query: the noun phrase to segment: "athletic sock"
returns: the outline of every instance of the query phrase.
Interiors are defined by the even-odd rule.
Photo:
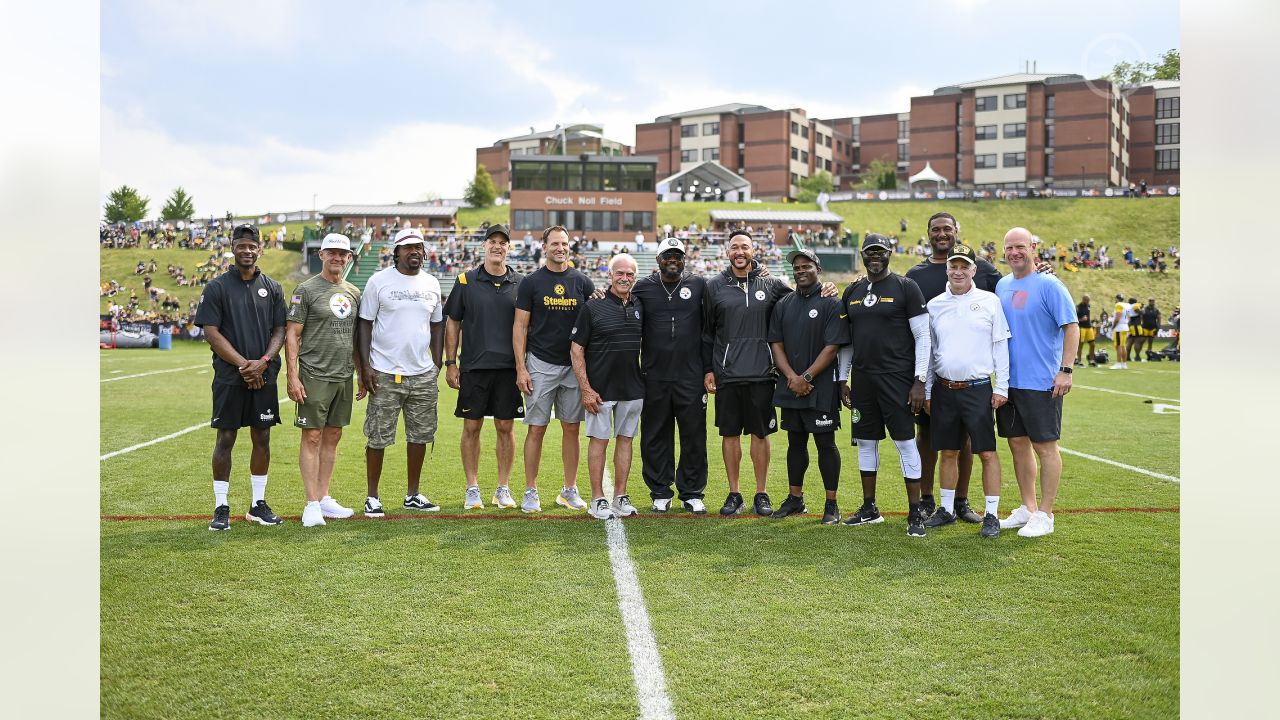
[[[251,482],[253,497],[253,504],[265,500],[265,490],[268,480],[268,475],[251,475]]]
[[[996,495],[997,496],[984,496],[985,500],[985,513],[994,515],[998,517],[998,509],[1000,496]]]
[[[213,488],[215,496],[215,506],[219,506],[228,505],[228,501],[229,481],[215,481],[213,483]]]
[[[949,513],[954,514],[954,510],[955,490],[943,488],[940,492],[942,501],[941,506]]]

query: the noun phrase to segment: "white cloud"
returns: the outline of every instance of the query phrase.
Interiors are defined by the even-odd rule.
[[[169,0],[143,0],[136,13],[140,25],[137,29],[139,42],[172,44],[191,51],[193,38],[211,42],[217,52],[233,47],[247,47],[256,52],[271,52],[290,49],[308,34],[299,26],[304,20],[307,6],[296,0],[195,0],[188,2],[173,2]]]

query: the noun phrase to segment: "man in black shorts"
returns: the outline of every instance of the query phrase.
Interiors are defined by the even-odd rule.
[[[779,517],[806,512],[803,491],[804,476],[809,464],[808,439],[811,433],[818,451],[818,464],[826,496],[822,524],[835,526],[841,519],[836,499],[842,462],[834,437],[840,423],[837,353],[840,347],[849,344],[848,326],[839,299],[821,297],[819,283],[821,264],[816,254],[808,250],[794,250],[788,256],[796,283],[796,291],[783,297],[773,308],[769,328],[769,337],[773,357],[779,372],[773,402],[782,409],[782,428],[788,432],[787,460],[789,495],[772,516]]]
[[[485,417],[492,417],[496,435],[497,487],[491,503],[500,508],[514,508],[516,504],[508,486],[514,457],[514,418],[524,418],[524,404],[516,385],[515,364],[512,337],[517,287],[524,277],[505,263],[511,242],[506,225],[496,224],[488,228],[482,246],[483,264],[459,275],[445,305],[446,324],[444,353],[447,383],[458,392],[455,416],[464,419],[461,447],[461,457],[467,487],[465,508],[483,507],[478,481],[480,435]],[[465,329],[466,335],[459,368],[457,353]]]
[[[285,338],[285,304],[281,286],[255,266],[262,247],[257,227],[245,224],[232,231],[233,270],[217,277],[204,288],[193,322],[202,328],[213,352],[213,412],[211,425],[217,432],[212,464],[215,511],[209,530],[227,530],[230,526],[230,511],[227,498],[232,461],[232,452],[240,427],[250,427],[251,442],[250,476],[253,498],[245,519],[265,525],[279,525],[282,521],[264,501],[270,458],[270,427],[281,422],[276,381],[281,365],[279,354]]]
[[[792,291],[781,279],[761,276],[759,269],[753,269],[754,241],[746,230],[735,230],[729,235],[727,250],[730,267],[709,281],[704,300],[704,332],[713,339],[712,363],[714,371],[703,378],[706,391],[716,396],[716,425],[722,438],[722,449],[730,491],[720,513],[725,516],[741,513],[744,502],[738,486],[742,452],[740,439],[744,432],[751,435],[751,457],[756,483],[753,505],[757,515],[768,516],[773,512],[766,486],[770,455],[769,435],[777,431],[777,422],[773,407],[774,367],[767,340],[769,318],[775,302]]]
[[[1090,367],[1096,367],[1096,332],[1092,324],[1090,297],[1086,294],[1081,296],[1081,302],[1076,305],[1076,311],[1077,319],[1080,330],[1080,338],[1074,365],[1083,366],[1086,359]],[[1089,350],[1086,356],[1083,349],[1087,343]]]
[[[1147,303],[1139,313],[1140,323],[1137,334],[1138,339],[1136,359],[1144,362],[1153,351],[1153,345],[1160,326],[1162,315],[1156,304],[1154,297],[1148,299]],[[1144,340],[1146,349],[1144,355],[1143,348]]]
[[[854,527],[883,521],[874,499],[879,464],[878,441],[884,438],[886,428],[898,451],[909,502],[907,535],[922,538],[925,533],[920,498],[921,460],[916,446],[913,414],[923,410],[930,345],[927,310],[921,291],[914,281],[891,272],[889,262],[893,247],[888,238],[875,233],[865,236],[861,253],[868,275],[847,287],[841,301],[850,326],[849,385],[841,385],[842,402],[852,410],[852,437],[858,448],[864,504],[843,523]]]

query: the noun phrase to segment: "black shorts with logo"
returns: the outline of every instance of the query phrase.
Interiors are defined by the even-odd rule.
[[[481,419],[488,417],[505,420],[525,417],[524,399],[516,386],[516,372],[514,368],[480,369],[461,372],[460,386],[455,411],[455,417],[470,419]]]
[[[218,429],[238,429],[242,427],[268,427],[281,423],[278,390],[275,384],[265,385],[257,390],[251,390],[242,383],[215,383],[212,386],[213,408],[211,426]]]
[[[992,387],[990,382],[959,389],[952,389],[936,381],[932,388],[931,407],[931,445],[934,450],[962,450],[967,436],[970,440],[973,453],[978,453],[996,450],[996,440],[993,412],[991,405]]]
[[[816,434],[835,432],[840,426],[840,410],[827,410],[782,408],[781,415],[781,429],[789,431],[799,431]]]
[[[719,387],[715,395],[715,423],[722,437],[731,437],[749,434],[759,437],[764,437],[777,431],[777,420],[772,402],[775,385],[774,381],[730,383]]]
[[[877,374],[854,371],[850,378],[850,391],[852,406],[852,439],[880,440],[885,438],[885,427],[894,441],[912,440],[915,436],[914,418],[909,406],[909,396],[914,380],[911,375],[895,373]]]
[[[996,416],[997,428],[1000,437],[1028,437],[1034,442],[1056,441],[1060,438],[1062,405],[1062,396],[1054,398],[1051,390],[1035,390],[1010,388],[1008,402],[997,410]]]

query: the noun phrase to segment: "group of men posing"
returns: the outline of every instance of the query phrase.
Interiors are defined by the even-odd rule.
[[[980,524],[982,537],[996,537],[1004,527],[1032,537],[1053,533],[1053,506],[1062,469],[1057,443],[1078,340],[1075,305],[1059,279],[1036,271],[1035,237],[1018,227],[1004,236],[1007,278],[959,241],[959,222],[943,211],[928,220],[931,256],[903,276],[890,271],[891,243],[871,233],[860,248],[866,273],[842,292],[821,280],[821,261],[811,250],[790,252],[795,290],[756,263],[751,234],[739,229],[727,237],[728,270],[710,278],[684,271],[685,245],[671,236],[657,246],[658,271],[639,279],[634,257],[619,253],[609,263],[609,285],[601,290],[570,264],[569,232],[558,226],[543,231],[545,264],[526,278],[506,265],[511,236],[504,225],[487,228],[480,265],[460,275],[445,303],[437,280],[423,269],[424,239],[413,229],[394,236],[394,265],[372,276],[363,294],[342,277],[352,253],[346,236],[331,233],[321,243],[322,272],[300,284],[286,304],[280,286],[257,269],[258,231],[243,225],[232,233],[237,269],[218,278],[204,293],[196,316],[214,351],[214,516],[210,530],[229,529],[230,454],[239,427],[251,427],[253,500],[245,519],[268,525],[281,522],[265,502],[270,427],[280,422],[276,384],[282,346],[287,352],[287,393],[297,405],[305,527],[355,514],[328,495],[336,451],[354,401],[369,397],[366,419],[367,517],[385,515],[378,489],[385,448],[395,442],[398,416],[404,414],[408,461],[407,510],[438,511],[418,487],[427,444],[435,439],[439,368],[458,395],[454,415],[463,419],[461,448],[466,510],[484,508],[478,472],[482,423],[491,417],[496,433],[497,485],[490,502],[501,509],[517,507],[509,485],[515,452],[514,421],[520,417],[528,428],[523,447],[525,486],[519,506],[524,513],[541,512],[538,475],[545,435],[554,415],[561,428],[563,484],[554,502],[605,519],[638,514],[627,492],[635,437],[641,437],[642,475],[656,513],[667,513],[676,497],[691,513],[704,514],[708,470],[705,411],[712,394],[729,491],[720,515],[744,512],[740,478],[745,433],[755,482],[752,510],[760,516],[784,517],[807,512],[803,489],[812,435],[825,494],[822,524],[868,525],[884,521],[876,502],[879,444],[887,434],[897,448],[909,503],[908,536],[960,520]],[[836,502],[842,460],[835,439],[844,405],[849,411],[864,497],[859,510],[843,518]],[[788,496],[775,510],[766,489],[772,436],[780,427],[787,435]],[[997,518],[1001,477],[996,431],[1009,442],[1022,502],[1004,521]],[[974,453],[981,459],[984,513],[970,507],[968,487]],[[582,422],[588,437],[589,504],[577,487]],[[611,441],[612,488],[605,469]],[[936,466],[941,502],[932,495]]]

